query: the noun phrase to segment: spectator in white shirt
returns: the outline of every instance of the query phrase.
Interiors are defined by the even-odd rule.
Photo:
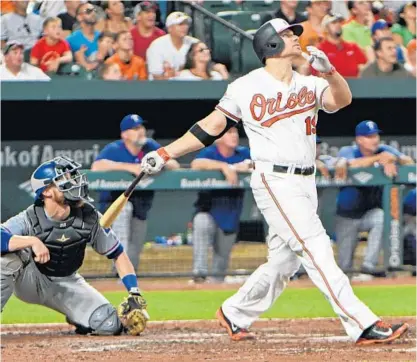
[[[180,71],[178,76],[173,79],[178,80],[222,80],[228,78],[223,78],[221,74],[217,72],[212,69],[213,64],[211,61],[211,54],[210,50],[207,45],[202,42],[197,42],[192,45],[186,56],[186,62],[183,70]]]
[[[31,49],[40,37],[42,32],[42,18],[38,15],[31,13],[27,14],[28,1],[14,1],[14,11],[1,16],[1,46],[4,47],[7,41],[17,41],[22,44],[23,44],[25,49]]]
[[[153,41],[147,51],[146,55],[148,66],[149,79],[168,79],[173,78],[179,75],[179,71],[184,67],[186,60],[186,56],[192,44],[198,42],[199,40],[188,35],[189,27],[191,23],[191,19],[187,14],[180,12],[173,12],[167,17],[166,22],[167,34],[158,38]],[[213,68],[224,76],[229,76],[226,67],[222,64],[215,64]]]
[[[9,41],[6,45],[3,51],[4,57],[4,61],[0,68],[0,77],[1,81],[49,81],[50,79],[42,70],[38,68],[27,63],[23,62],[24,54],[23,56],[24,45],[18,42],[14,41]]]

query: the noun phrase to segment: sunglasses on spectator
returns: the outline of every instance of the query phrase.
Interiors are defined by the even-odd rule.
[[[210,51],[210,49],[206,47],[206,48],[197,49],[196,52],[201,53],[205,51]]]
[[[88,8],[84,10],[80,13],[84,13],[88,15],[94,12],[97,12],[96,8]]]

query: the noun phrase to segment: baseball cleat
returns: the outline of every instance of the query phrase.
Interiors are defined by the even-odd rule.
[[[364,345],[389,343],[400,337],[407,331],[409,327],[407,323],[391,324],[385,323],[381,321],[378,321],[363,332],[361,336],[356,343],[358,345]]]
[[[241,328],[237,326],[227,318],[224,314],[222,310],[222,308],[219,308],[216,313],[216,318],[218,319],[220,326],[224,327],[227,331],[232,340],[236,341],[249,340],[253,339],[255,338],[253,334],[252,334],[246,329]]]

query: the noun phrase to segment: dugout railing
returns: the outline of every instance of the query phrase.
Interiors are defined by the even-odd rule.
[[[230,187],[220,172],[212,171],[181,170],[165,171],[157,175],[147,177],[140,182],[136,189],[140,191],[155,190],[155,199],[149,218],[150,227],[148,231],[147,242],[141,256],[138,274],[141,277],[192,277],[192,244],[171,246],[156,243],[157,236],[168,237],[173,234],[185,236],[187,225],[192,219],[194,202],[198,191],[214,189],[226,189]],[[379,270],[390,272],[409,270],[414,272],[416,267],[403,265],[403,226],[402,203],[404,192],[416,184],[416,166],[400,166],[398,170],[398,175],[393,179],[386,177],[381,167],[354,169],[350,169],[346,181],[342,182],[329,181],[317,174],[316,178],[319,194],[320,212],[325,227],[331,237],[337,191],[339,187],[350,186],[368,187],[377,186],[383,187],[384,230]],[[231,276],[251,274],[258,266],[266,261],[267,249],[263,238],[268,230],[246,230],[240,233],[232,254],[230,266],[227,275]],[[93,195],[101,191],[124,191],[134,177],[127,172],[98,172],[86,171]],[[240,174],[238,187],[246,190],[241,228],[267,228],[254,203],[250,189],[250,174]],[[87,278],[115,277],[111,262],[101,257],[89,249],[81,272]],[[360,260],[356,260],[355,267],[349,273],[359,272]],[[254,236],[255,241],[250,239],[250,235]],[[337,255],[337,242],[334,250]],[[215,276],[209,272],[207,276]],[[262,240],[258,239],[262,234]]]

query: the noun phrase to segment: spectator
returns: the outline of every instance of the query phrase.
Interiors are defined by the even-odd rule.
[[[348,19],[350,17],[350,13],[347,5],[348,1],[346,0],[342,0],[338,1],[332,1],[331,12],[334,14],[340,14],[344,19]]]
[[[24,58],[23,53],[24,45],[16,41],[8,41],[3,51],[4,59],[3,63],[0,67],[0,77],[1,81],[49,81],[50,79],[47,75],[42,72],[42,70],[27,63],[24,63]]]
[[[300,24],[304,27],[304,31],[299,39],[300,45],[303,51],[306,52],[306,47],[311,45],[316,46],[323,38],[323,33],[322,22],[326,14],[328,14],[331,5],[330,1],[312,0],[307,2],[307,8],[308,19]]]
[[[398,45],[403,45],[405,48],[411,40],[416,38],[416,0],[403,5],[399,11],[399,16],[398,23],[393,25],[392,30],[394,39]]]
[[[199,42],[193,44],[187,54],[184,69],[180,71],[178,76],[173,79],[180,80],[222,80],[223,78],[221,74],[217,72],[212,70],[212,66],[210,50],[203,42]]]
[[[213,244],[213,262],[212,273],[224,275],[227,271],[232,248],[236,240],[240,217],[243,205],[244,189],[226,189],[200,192],[196,204],[196,211],[193,221],[193,266],[194,282],[205,282],[208,271],[208,247]],[[250,152],[247,147],[239,146],[239,135],[236,128],[231,128],[219,139],[214,144],[200,151],[191,164],[191,168],[195,170],[218,170],[222,172],[228,182],[232,185],[238,185],[238,172],[250,172]],[[219,275],[213,280],[219,282],[224,281],[224,276]]]
[[[323,27],[325,39],[317,47],[324,52],[339,73],[344,77],[358,77],[360,68],[367,63],[367,59],[365,55],[358,45],[344,41],[341,37],[342,35],[342,25],[343,17],[336,15],[326,15],[323,21],[322,27]]]
[[[44,37],[39,40],[31,50],[30,63],[35,66],[39,66],[44,72],[51,72],[56,73],[61,64],[72,62],[73,58],[68,42],[62,39],[62,21],[57,17],[50,17],[45,20],[43,24],[43,29]]]
[[[136,114],[129,114],[123,118],[120,125],[121,139],[113,142],[105,146],[91,166],[92,171],[125,171],[137,176],[141,170],[140,162],[144,155],[153,150],[157,150],[160,146],[157,142],[152,139],[146,137],[146,129],[143,124],[144,122],[142,118]],[[112,228],[119,237],[121,242],[127,253],[136,271],[138,270],[139,262],[139,256],[143,248],[146,236],[147,222],[147,216],[152,204],[154,193],[153,191],[142,190],[140,191],[134,191],[129,200],[130,203],[114,222]],[[100,193],[99,200],[99,208],[104,212],[110,204],[120,196],[120,192],[116,191],[105,191]],[[174,160],[170,160],[167,165],[169,169],[179,168],[179,164]]]
[[[98,69],[98,75],[99,79],[105,80],[118,81],[122,80],[122,74],[119,65],[115,63],[108,64],[104,63],[105,64],[100,65]]]
[[[305,16],[296,10],[299,2],[298,0],[281,0],[279,9],[275,12],[273,17],[276,18],[280,18],[286,21],[290,25],[294,24],[298,24],[303,22],[307,20]]]
[[[57,17],[57,15],[64,12],[66,8],[64,0],[47,0],[45,1],[39,1],[41,2],[38,14],[44,19],[51,17]]]
[[[166,18],[166,26],[168,30],[168,34],[164,35],[153,41],[147,51],[147,59],[149,75],[150,79],[169,79],[177,76],[180,70],[184,67],[186,60],[186,56],[192,44],[200,40],[187,35],[189,30],[191,19],[187,14],[180,12],[173,12]],[[228,77],[228,73],[226,67],[221,64],[215,64],[212,69],[219,72],[224,77]]]
[[[135,9],[137,11],[136,16],[136,26],[131,29],[131,33],[133,38],[134,44],[134,54],[146,60],[146,54],[147,50],[152,42],[156,39],[166,34],[162,29],[156,27],[156,9],[155,4],[148,1],[143,1],[136,6]]]
[[[100,32],[93,30],[97,20],[96,15],[96,10],[94,6],[88,2],[79,5],[76,12],[77,20],[80,25],[80,29],[73,32],[67,39],[68,42],[75,56],[76,62],[88,71],[94,70],[98,64],[96,57],[98,49],[98,39]]]
[[[14,11],[1,16],[1,46],[4,47],[7,41],[15,41],[24,45],[25,50],[33,47],[33,46],[41,36],[42,28],[42,20],[40,16],[32,13],[27,14],[28,1],[14,1]]]
[[[0,11],[1,15],[3,15],[14,11],[14,1],[5,0],[1,0],[3,1],[0,1]]]
[[[351,19],[342,26],[342,36],[343,40],[357,44],[365,53],[369,61],[372,61],[373,57],[371,29],[374,19],[371,7],[370,2],[365,0],[357,0],[353,1],[348,1],[348,8],[351,14]]]
[[[100,63],[104,62],[105,61],[113,55],[113,49],[115,42],[115,40],[113,34],[109,32],[104,32],[99,35],[98,40],[98,49],[96,57],[96,60]]]
[[[380,19],[373,24],[371,29],[373,42],[377,42],[379,39],[387,37],[393,37],[393,35],[391,31],[391,24],[382,19]],[[397,61],[400,63],[404,63],[405,60],[402,47],[401,45],[397,45],[396,50],[397,57]],[[371,62],[375,61],[375,57],[371,61]]]
[[[147,80],[147,75],[145,61],[141,58],[133,54],[133,41],[131,33],[128,31],[123,31],[118,33],[115,41],[116,45],[116,53],[108,59],[107,58],[106,64],[115,63],[119,65],[123,78],[127,80]]]
[[[58,15],[62,22],[63,33],[63,37],[67,37],[72,33],[74,25],[76,22],[76,11],[80,4],[80,0],[66,0],[65,3],[66,8],[66,12],[62,13]]]
[[[382,187],[365,187],[350,186],[341,188],[337,198],[337,215],[335,229],[338,246],[339,266],[344,270],[351,269],[353,257],[360,231],[368,231],[368,243],[362,267],[362,273],[377,276],[384,276],[375,272],[381,247],[384,213],[382,207]],[[367,120],[359,123],[356,127],[356,145],[342,147],[339,152],[340,162],[344,162],[345,166],[354,168],[369,167],[379,164],[388,178],[396,175],[396,164],[413,164],[412,159],[392,147],[380,144],[380,131],[376,123]]]
[[[106,31],[111,33],[115,36],[122,31],[128,31],[131,29],[132,25],[131,19],[124,15],[125,10],[123,2],[118,0],[111,0],[107,1],[101,1],[101,7],[105,10],[106,18],[99,21],[96,25],[96,30],[101,32]]]
[[[387,38],[382,38],[377,41],[374,46],[376,61],[369,64],[363,69],[361,73],[361,77],[365,78],[378,77],[388,77],[401,78],[410,76],[403,66],[397,62],[397,56],[396,45],[393,39],[389,37]]]
[[[411,265],[416,266],[416,188],[409,191],[406,195],[403,202],[403,211],[404,227],[403,231],[404,239],[404,246],[403,261],[404,265]],[[413,276],[417,275],[413,271]]]
[[[408,61],[404,66],[405,69],[411,74],[415,77],[416,77],[416,39],[412,39],[408,44],[407,47],[407,57]]]

